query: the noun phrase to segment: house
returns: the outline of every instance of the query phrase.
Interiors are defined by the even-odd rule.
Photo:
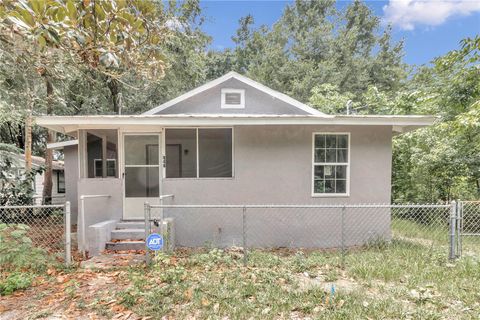
[[[63,161],[52,161],[52,195],[51,204],[63,204],[65,201],[65,195],[66,191],[65,187],[64,166]],[[42,204],[45,172],[41,171],[35,175],[35,178],[33,183],[34,197],[34,204]],[[15,155],[16,160],[17,177],[24,177],[25,167],[25,159],[23,155]],[[36,169],[45,168],[45,159],[38,156],[32,156],[32,168]]]
[[[433,124],[434,116],[367,115],[328,115],[233,71],[139,115],[48,116],[37,118],[37,124],[75,138],[77,142],[64,146],[67,194],[73,208],[77,208],[82,195],[109,196],[85,199],[85,226],[114,221],[144,219],[144,203],[159,204],[161,195],[174,195],[173,204],[338,204],[391,203],[391,187],[392,136]],[[202,245],[216,234],[222,239],[218,244],[225,245],[238,243],[241,232],[236,226],[240,215],[220,219],[211,212],[202,216],[195,215],[194,208],[166,212],[175,219],[175,240],[178,245],[193,246]],[[390,212],[386,211],[377,233],[389,234]],[[331,231],[328,223],[318,218],[320,213],[314,213],[318,224],[313,230],[319,233]],[[258,241],[258,245],[285,245],[273,235],[266,242]],[[275,215],[257,222],[273,226],[281,220]],[[378,220],[378,216],[368,215],[360,218]],[[301,246],[309,246],[308,238],[301,242]],[[330,246],[327,238],[322,246]],[[295,224],[311,223],[306,220]]]

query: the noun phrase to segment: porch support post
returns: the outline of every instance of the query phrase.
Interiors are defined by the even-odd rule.
[[[107,177],[107,139],[106,135],[104,135],[100,138],[102,138],[102,177],[105,178]]]

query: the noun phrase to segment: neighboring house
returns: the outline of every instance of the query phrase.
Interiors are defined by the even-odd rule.
[[[66,191],[65,186],[64,165],[64,161],[52,161],[52,204],[63,204],[65,201],[65,195]],[[42,204],[44,183],[44,171],[35,175],[35,180],[33,184],[35,204]],[[32,156],[32,168],[37,169],[45,167],[45,159],[41,157],[36,156]],[[22,176],[25,171],[25,159],[23,155],[17,155],[17,163],[19,164],[17,170],[18,176]]]
[[[174,194],[174,204],[336,204],[391,203],[391,187],[392,136],[434,123],[434,116],[349,115],[326,115],[292,98],[234,72],[225,75],[146,112],[140,115],[48,116],[36,119],[39,125],[73,137],[79,140],[64,147],[66,173],[67,197],[76,209],[81,195],[109,195],[109,198],[88,199],[85,211],[85,222],[87,226],[107,220],[132,220],[144,218],[144,202],[159,203],[159,195]],[[185,210],[171,210],[167,213],[175,218],[175,236],[177,244],[189,246],[201,245],[214,234],[226,230],[232,233],[221,241],[223,245],[240,243],[239,228],[231,228],[241,214],[231,219],[219,219],[209,215],[194,219],[193,208],[190,213]],[[386,212],[384,224],[375,232],[389,234],[389,212]],[[316,219],[318,233],[328,231],[329,224]],[[281,219],[273,214],[270,219],[258,221],[258,224],[275,224]],[[267,245],[286,245],[272,235]],[[364,219],[380,219],[376,215]],[[308,239],[301,244],[309,246]],[[259,240],[258,245],[266,244]]]

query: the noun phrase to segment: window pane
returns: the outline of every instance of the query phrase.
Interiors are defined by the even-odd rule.
[[[314,171],[314,179],[324,179],[324,166],[315,166]]]
[[[325,162],[325,157],[326,153],[325,149],[316,149],[315,152],[315,162]]]
[[[326,152],[326,162],[337,162],[336,159],[336,149],[327,149]]]
[[[197,177],[197,169],[196,165],[197,161],[196,148],[196,129],[167,129],[165,134],[166,144],[166,177],[169,178]]]
[[[336,162],[344,163],[348,162],[348,150],[346,149],[337,149],[337,160]]]
[[[232,129],[198,129],[199,163],[199,177],[232,177]]]
[[[57,193],[65,193],[65,177],[64,172],[58,171],[57,172]]]
[[[108,159],[107,162],[107,176],[112,177],[116,176],[116,161],[111,159]]]
[[[125,167],[125,197],[159,197],[159,167]]]
[[[315,135],[315,147],[320,148],[325,148],[325,135]]]
[[[324,166],[325,179],[334,178],[335,178],[335,175],[334,166],[328,165],[326,166]]]
[[[336,180],[336,193],[346,193],[346,180]]]
[[[125,135],[125,165],[159,165],[159,139],[158,135]]]
[[[335,193],[335,180],[325,180],[325,193]]]
[[[325,187],[324,180],[314,180],[314,193],[324,193]]]
[[[346,166],[336,166],[336,179],[346,179]]]
[[[335,148],[337,147],[337,143],[336,142],[337,136],[335,135],[327,135],[326,138],[326,147],[329,148]]]
[[[348,148],[348,135],[337,135],[337,148]]]

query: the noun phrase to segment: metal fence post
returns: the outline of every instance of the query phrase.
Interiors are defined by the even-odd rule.
[[[65,202],[64,214],[65,218],[64,217],[65,227],[65,262],[66,266],[69,266],[71,262],[71,206],[69,201]]]
[[[456,211],[457,219],[457,238],[456,257],[460,258],[462,254],[462,243],[463,223],[463,212],[464,214],[463,208],[464,204],[461,200],[457,201],[457,213]]]
[[[342,256],[341,260],[342,268],[345,268],[345,220],[346,210],[346,206],[343,206],[342,208],[341,221],[342,219],[341,234],[341,244]]]
[[[146,261],[147,267],[150,263],[151,262],[149,249],[147,243],[147,237],[149,236],[150,230],[150,206],[148,202],[145,202],[144,205],[145,225],[145,246],[146,254],[145,259],[146,257]]]
[[[455,231],[456,227],[457,211],[456,201],[452,201],[451,203],[450,218],[450,238],[449,259],[453,260],[456,257],[455,252]]]
[[[246,224],[246,206],[243,206],[242,213],[242,227],[243,245],[244,256],[243,258],[244,266],[247,266],[248,260],[247,243]]]
[[[81,243],[81,251],[84,259],[86,259],[86,241],[85,236],[86,238],[85,221],[85,197],[82,195],[80,198],[80,218],[81,236],[82,240]]]

